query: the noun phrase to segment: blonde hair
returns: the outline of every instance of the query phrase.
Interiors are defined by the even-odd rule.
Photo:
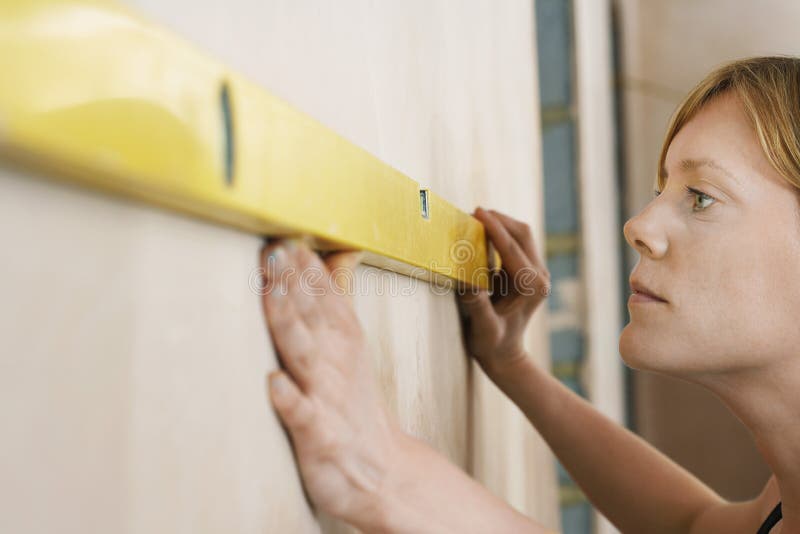
[[[800,191],[800,58],[778,56],[749,58],[731,62],[714,70],[691,91],[677,109],[670,122],[661,151],[658,170],[658,186],[663,189],[665,180],[665,160],[668,148],[678,131],[710,101],[719,95],[731,92],[737,96],[753,126],[765,155],[777,172]]]

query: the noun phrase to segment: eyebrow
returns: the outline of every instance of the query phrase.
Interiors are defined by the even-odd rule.
[[[680,161],[678,165],[682,170],[687,171],[695,170],[701,167],[707,167],[721,172],[734,181],[737,185],[741,185],[740,181],[728,170],[713,159],[707,158],[702,158],[700,159],[684,159]],[[666,167],[662,167],[662,178],[667,179],[668,177],[668,173]]]

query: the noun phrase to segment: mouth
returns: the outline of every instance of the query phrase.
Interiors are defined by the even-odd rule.
[[[635,279],[630,279],[630,288],[632,293],[629,299],[629,303],[665,303],[668,301],[640,281]]]

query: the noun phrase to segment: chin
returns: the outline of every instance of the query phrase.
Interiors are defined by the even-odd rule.
[[[642,350],[640,346],[637,347],[635,342],[631,338],[633,337],[629,330],[631,325],[627,325],[620,334],[619,343],[619,351],[621,358],[625,365],[633,369],[642,370]]]
[[[695,352],[688,350],[684,344],[657,334],[655,335],[632,326],[628,324],[620,334],[619,343],[619,352],[624,363],[629,367],[636,370],[657,373],[677,378],[690,380],[698,373],[707,372],[712,369],[708,360]]]
[[[665,354],[660,348],[661,343],[639,331],[629,323],[621,332],[619,340],[619,352],[624,363],[629,367],[636,370],[659,372],[664,372],[670,362],[665,360]]]

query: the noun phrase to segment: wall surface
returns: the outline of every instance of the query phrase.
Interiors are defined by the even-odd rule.
[[[623,364],[619,354],[618,342],[622,318],[618,311],[622,308],[620,280],[621,259],[618,253],[620,246],[619,210],[620,206],[617,163],[615,159],[614,99],[611,9],[610,0],[572,0],[575,11],[579,116],[579,132],[584,261],[584,281],[586,289],[588,383],[589,397],[597,409],[617,423],[624,424],[624,409]],[[595,534],[612,534],[619,531],[605,518],[596,512]]]
[[[305,500],[289,443],[268,403],[264,377],[278,364],[263,324],[259,300],[247,283],[258,261],[260,238],[119,199],[51,182],[16,169],[0,168],[0,238],[5,248],[0,289],[5,304],[0,310],[0,415],[4,438],[0,447],[1,499],[0,532],[63,532],[332,532],[349,530],[326,518],[317,518]],[[529,1],[422,1],[394,2],[252,1],[127,0],[132,6],[467,211],[479,205],[499,209],[532,224],[541,244],[540,142],[532,6]],[[423,282],[409,295],[388,296],[388,282],[371,275],[361,277],[356,307],[367,332],[387,405],[409,432],[424,439],[508,501],[550,527],[558,527],[553,458],[522,416],[467,359],[462,348],[454,296],[434,294]],[[528,348],[547,366],[547,350],[543,311],[531,326]]]
[[[797,39],[796,21],[800,18],[800,3],[777,0],[751,2],[744,0],[675,0],[668,2],[653,0],[617,0],[622,49],[622,85],[625,113],[625,159],[628,193],[626,204],[628,215],[637,213],[652,197],[658,157],[670,115],[688,91],[717,65],[735,59],[754,55],[800,54],[800,44]],[[769,474],[747,431],[716,398],[695,386],[650,374],[636,373],[636,405],[638,429],[643,436],[691,470],[728,498],[741,499],[752,497],[760,491]]]
[[[554,291],[548,301],[548,318],[553,375],[574,392],[589,399],[605,416],[622,423],[624,411],[622,381],[623,365],[618,352],[618,339],[622,319],[619,282],[620,264],[619,188],[617,182],[613,112],[614,89],[612,70],[610,7],[608,0],[536,0],[537,49],[541,104],[547,262]],[[615,531],[609,522],[597,513],[564,466],[557,465],[562,527],[567,534],[611,533]]]

